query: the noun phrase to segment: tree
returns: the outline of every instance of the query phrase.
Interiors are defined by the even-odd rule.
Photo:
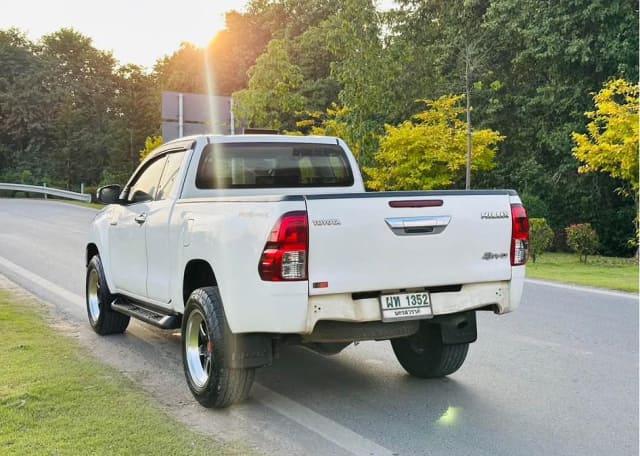
[[[380,151],[374,156],[376,167],[364,169],[371,178],[367,185],[376,190],[405,190],[449,188],[463,181],[466,162],[466,122],[460,119],[465,110],[460,106],[463,96],[444,96],[435,101],[424,100],[429,109],[414,116],[414,121],[405,121],[397,127],[386,125],[386,135],[382,138]],[[472,166],[474,170],[488,170],[495,166],[494,159],[497,145],[505,138],[496,131],[486,129],[473,131],[474,150]]]
[[[349,114],[349,109],[345,107],[341,107],[334,103],[331,107],[326,109],[326,112],[319,112],[307,113],[307,119],[302,120],[297,122],[297,127],[302,133],[307,134],[326,136],[334,136],[343,139],[349,146],[356,159],[360,160],[362,153],[362,145],[360,141],[362,138],[356,135],[351,123],[347,121]],[[377,142],[378,138],[368,138],[369,142]]]
[[[608,83],[594,96],[595,110],[586,113],[587,118],[592,119],[588,125],[586,134],[572,133],[576,145],[573,149],[573,153],[583,164],[578,171],[582,173],[588,173],[601,171],[623,181],[627,187],[620,187],[617,191],[626,196],[630,196],[636,208],[634,220],[635,230],[634,237],[629,241],[630,245],[637,247],[638,243],[639,228],[638,211],[638,176],[639,168],[638,153],[639,135],[638,94],[639,88],[638,84],[632,84],[622,79],[616,79]]]
[[[327,19],[316,26],[312,26],[303,33],[295,38],[287,41],[287,49],[292,62],[299,66],[304,78],[297,93],[306,98],[305,110],[313,112],[324,111],[332,106],[337,101],[341,87],[338,81],[331,76],[331,64],[339,58],[327,44],[327,36],[334,32],[333,29],[334,25],[332,19]]]
[[[236,116],[242,121],[246,121],[248,126],[264,128],[293,130],[295,126],[294,114],[304,108],[305,99],[296,92],[304,78],[299,67],[291,63],[282,40],[272,40],[269,44],[266,53],[259,57],[255,65],[249,72],[250,77],[248,89],[234,93],[233,97],[236,101],[234,108]]]
[[[476,93],[474,111],[485,127],[498,128],[507,138],[499,149],[496,169],[475,179],[484,186],[514,188],[540,197],[549,209],[548,221],[556,232],[570,224],[583,221],[591,222],[602,238],[602,252],[611,255],[626,255],[632,252],[626,243],[634,228],[616,223],[620,213],[634,213],[633,202],[613,192],[620,182],[603,173],[577,174],[578,163],[571,150],[574,145],[571,132],[584,132],[584,112],[592,109],[591,94],[600,90],[607,80],[622,77],[631,81],[638,80],[638,4],[627,0],[586,0],[542,2],[535,0],[496,0],[491,2],[484,16],[483,30],[488,44],[486,65],[493,78],[500,80],[502,87],[493,93],[483,90]],[[541,170],[532,175],[532,166]],[[485,86],[491,79],[482,79]]]
[[[146,137],[144,144],[144,148],[139,151],[139,157],[140,163],[153,151],[159,147],[163,144],[163,140],[162,136],[156,136]]]
[[[0,120],[0,180],[19,182],[21,172],[27,170],[40,181],[46,173],[49,163],[41,158],[50,148],[53,112],[58,100],[57,80],[48,61],[37,54],[37,48],[23,33],[16,29],[0,30]]]
[[[331,64],[331,78],[340,83],[339,104],[349,108],[344,119],[350,124],[354,136],[361,146],[360,165],[369,166],[373,164],[372,157],[378,147],[377,141],[369,141],[383,133],[385,123],[400,121],[391,117],[390,111],[392,106],[388,99],[391,93],[390,88],[395,85],[395,79],[381,40],[382,28],[381,16],[371,0],[345,0],[340,11],[330,19],[327,28],[327,43],[331,51],[336,57],[336,61]]]
[[[189,42],[182,42],[179,49],[170,56],[166,56],[158,60],[155,65],[153,70],[161,90],[189,93],[206,93],[207,89],[204,50]]]
[[[596,253],[599,243],[597,233],[589,223],[584,223],[580,224],[574,224],[564,228],[567,236],[567,245],[575,252],[579,254],[581,262],[587,263],[587,255]]]
[[[626,191],[637,202],[639,164],[638,157],[639,132],[638,97],[639,84],[632,84],[622,79],[618,79],[608,82],[594,97],[595,111],[586,112],[586,117],[592,120],[587,126],[587,134],[572,133],[576,145],[573,149],[573,155],[583,163],[579,169],[580,173],[585,173],[601,171],[624,181],[631,189]]]
[[[554,237],[554,233],[545,218],[529,218],[530,230],[530,244],[529,244],[532,261],[535,263],[537,258],[550,247]]]
[[[52,141],[50,151],[39,159],[49,159],[49,173],[61,180],[61,184],[68,188],[78,188],[81,182],[98,182],[103,171],[108,166],[111,150],[127,147],[122,144],[124,135],[119,128],[120,122],[115,100],[118,89],[118,80],[115,74],[115,60],[111,54],[97,49],[93,46],[91,39],[72,29],[62,29],[42,38],[41,56],[49,62],[51,70],[58,82],[54,85],[58,101],[50,108],[53,114],[52,125]]]
[[[247,13],[243,14],[236,11],[228,11],[225,16],[226,27],[213,38],[206,49],[207,60],[210,64],[210,72],[211,84],[215,89],[215,95],[228,96],[247,87],[249,78],[247,73],[250,68],[255,65],[257,59],[265,50],[268,43],[272,38],[273,34],[272,25],[284,23],[281,10],[266,3],[258,5],[255,0],[250,3]]]
[[[417,60],[424,70],[416,74],[428,75],[435,81],[436,85],[423,83],[421,89],[432,88],[438,94],[464,91],[466,104],[465,110],[467,127],[467,157],[465,187],[469,190],[471,183],[472,127],[472,93],[476,84],[486,72],[487,50],[483,30],[484,16],[490,3],[488,0],[434,0],[427,2],[416,0],[399,0],[404,7],[400,14],[396,13],[393,27],[403,33],[405,40],[410,39],[409,48],[421,57]]]
[[[160,92],[155,75],[147,74],[141,66],[129,64],[116,69],[118,87],[115,102],[118,119],[122,122],[121,127],[125,146],[115,156],[111,157],[111,167],[120,168],[127,176],[132,170],[138,163],[140,149],[144,146],[146,138],[159,133],[161,121],[161,113]]]

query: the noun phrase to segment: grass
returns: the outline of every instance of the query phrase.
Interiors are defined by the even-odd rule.
[[[44,310],[28,298],[21,298],[0,289],[0,428],[0,455],[69,455],[84,454],[127,455],[162,454],[179,455],[212,454],[236,455],[247,454],[247,449],[240,444],[232,445],[217,443],[186,428],[157,407],[146,393],[136,389],[131,381],[118,372],[94,361],[76,343],[51,329],[40,315]]]
[[[70,204],[87,207],[97,209],[101,209],[106,206],[104,204],[74,200],[62,198],[56,198],[49,195],[47,201],[57,202]],[[45,199],[43,195],[36,194],[36,196],[32,196],[30,197],[26,194],[22,192],[18,192],[16,197],[19,198],[31,199],[44,201]],[[0,198],[7,197],[9,196],[2,196],[5,194],[0,191]]]
[[[74,200],[62,199],[56,199],[52,201],[70,204],[75,205],[82,206],[95,209],[103,209],[106,205],[99,203],[86,202]]]
[[[629,292],[638,293],[638,275],[639,271],[638,264],[632,259],[595,256],[588,257],[588,264],[580,263],[578,254],[554,253],[545,253],[537,258],[536,264],[530,260],[527,264],[527,278],[540,279]]]

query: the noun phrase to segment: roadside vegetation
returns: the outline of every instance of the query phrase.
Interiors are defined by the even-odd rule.
[[[572,225],[590,224],[598,234],[600,255],[631,257],[637,249],[638,177],[638,6],[627,0],[562,0],[547,2],[507,0],[395,1],[392,11],[380,12],[373,0],[248,0],[245,10],[226,13],[226,26],[203,48],[186,42],[149,69],[114,59],[112,54],[96,48],[90,38],[72,29],[60,29],[35,41],[17,29],[0,30],[0,176],[0,182],[46,185],[72,190],[125,182],[144,154],[161,142],[161,91],[199,93],[233,97],[237,132],[243,127],[270,128],[292,134],[328,134],[342,137],[355,152],[370,189],[464,189],[467,147],[472,146],[471,188],[513,188],[519,192],[531,218],[544,218],[555,234]],[[554,236],[550,250],[565,250],[564,234]]]
[[[558,282],[637,293],[639,289],[639,268],[636,260],[601,256],[590,256],[588,263],[583,262],[578,255],[574,254],[548,252],[538,258],[535,263],[531,261],[527,264],[527,277]]]
[[[96,362],[70,339],[50,328],[41,316],[43,309],[28,298],[20,297],[0,289],[0,351],[2,358],[0,373],[0,455],[110,454],[156,454],[189,455],[201,454],[240,455],[248,454],[248,449],[241,446],[217,443],[189,430],[157,408],[145,393],[138,390],[121,374]]]

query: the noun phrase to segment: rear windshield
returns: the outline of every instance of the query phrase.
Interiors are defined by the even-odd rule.
[[[261,188],[324,187],[353,186],[353,178],[347,157],[343,149],[339,145],[294,143],[224,143],[206,145],[201,157],[196,178],[196,187],[202,189]]]

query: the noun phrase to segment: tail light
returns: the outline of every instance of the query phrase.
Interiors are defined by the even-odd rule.
[[[307,280],[308,236],[308,224],[307,213],[303,211],[285,213],[274,226],[262,253],[258,269],[261,279],[265,281],[294,281]]]
[[[511,251],[511,266],[518,266],[526,264],[528,258],[529,242],[529,221],[524,207],[520,204],[511,204],[512,228]]]

